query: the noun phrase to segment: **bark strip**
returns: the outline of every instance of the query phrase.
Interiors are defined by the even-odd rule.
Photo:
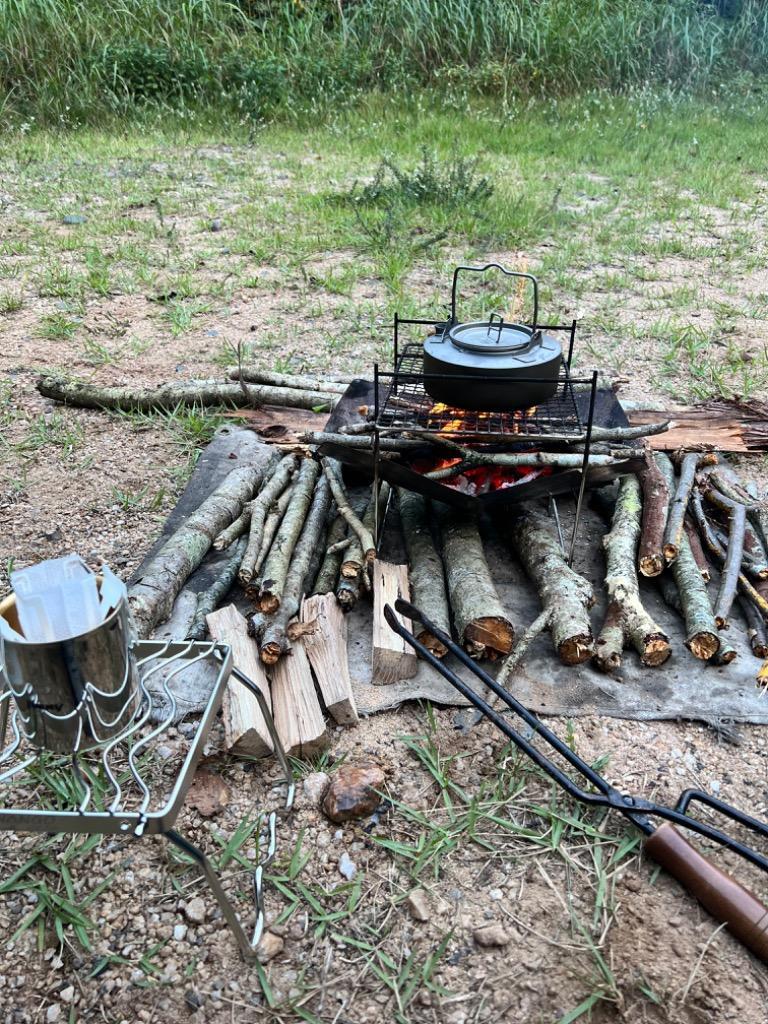
[[[263,567],[261,584],[251,582],[246,589],[247,594],[257,600],[259,610],[267,614],[274,614],[280,606],[293,552],[312,502],[313,494],[320,470],[316,462],[306,458],[301,464],[288,506],[280,523]]]
[[[571,569],[567,564],[557,538],[550,532],[548,522],[540,515],[528,510],[513,519],[510,533],[513,547],[538,592],[543,608],[550,612],[550,629],[555,647],[562,662],[569,665],[578,664],[588,660],[594,652],[593,636],[588,611],[594,602],[592,589],[588,581]]]
[[[192,572],[202,561],[217,535],[240,514],[245,503],[251,498],[261,479],[261,472],[255,467],[242,467],[232,471],[216,489],[165,543],[129,590],[128,597],[139,635],[143,637],[148,636],[155,625],[170,615],[175,598]]]
[[[472,657],[494,656],[511,653],[514,630],[501,603],[489,570],[476,520],[470,516],[453,515],[444,507],[439,510],[442,538],[442,554],[450,603],[457,634]]]
[[[664,568],[663,541],[668,516],[670,495],[666,480],[651,450],[647,447],[644,452],[644,466],[637,475],[642,491],[642,523],[638,556],[638,567],[641,574],[647,577],[654,577],[660,575]]]
[[[450,615],[442,561],[433,541],[427,514],[428,504],[423,496],[404,489],[397,489],[401,524],[410,566],[410,584],[413,604],[424,612],[425,616],[443,631],[450,635]],[[442,658],[447,652],[445,645],[419,624],[415,637],[437,657]]]
[[[602,538],[607,560],[606,584],[609,606],[618,606],[625,635],[638,652],[643,665],[655,667],[664,663],[671,654],[669,639],[643,606],[640,596],[636,565],[636,556],[641,527],[641,496],[640,485],[636,477],[629,475],[621,480],[611,531]]]
[[[297,458],[293,455],[288,455],[281,460],[267,482],[252,503],[251,510],[251,518],[248,543],[239,572],[239,581],[246,588],[255,574],[255,566],[261,551],[266,518],[273,504],[288,485],[297,465]]]
[[[295,389],[264,386],[253,386],[246,389],[235,383],[224,383],[213,380],[197,380],[167,383],[154,388],[101,386],[47,374],[39,379],[36,390],[42,395],[77,407],[141,412],[166,411],[189,406],[225,406],[233,408],[257,408],[263,405],[271,405],[314,410],[320,408],[333,409],[340,395],[329,392],[312,392]]]

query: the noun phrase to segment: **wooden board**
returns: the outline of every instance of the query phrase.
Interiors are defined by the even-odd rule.
[[[229,678],[223,702],[223,716],[225,732],[225,744],[228,749],[255,757],[263,757],[273,752],[273,746],[265,720],[256,697],[234,677]],[[270,707],[269,684],[255,642],[248,636],[246,620],[232,604],[209,614],[205,619],[212,638],[231,645],[234,665],[258,686]]]
[[[272,703],[275,727],[287,754],[295,757],[308,758],[320,752],[328,746],[330,738],[315,690],[309,659],[300,642],[295,642],[289,655],[281,657],[272,670]]]
[[[418,666],[418,659],[410,647],[390,628],[384,617],[384,608],[388,604],[393,607],[398,598],[409,598],[408,570],[406,565],[389,563],[376,559],[373,565],[373,623],[372,682],[381,686],[415,676]],[[411,621],[398,616],[407,628],[411,628]]]
[[[304,600],[301,607],[300,620],[302,624],[313,624],[314,629],[302,635],[301,643],[305,649],[326,709],[336,722],[346,725],[357,723],[358,717],[350,681],[347,652],[346,620],[334,593],[315,595]]]

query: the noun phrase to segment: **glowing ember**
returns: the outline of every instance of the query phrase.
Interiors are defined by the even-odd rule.
[[[474,496],[505,490],[534,480],[541,476],[551,475],[551,467],[531,468],[527,467],[479,466],[466,469],[459,473],[440,478],[438,482],[452,489]],[[460,465],[462,458],[454,458],[414,461],[412,468],[420,474],[426,474]]]
[[[434,430],[445,435],[483,433],[486,426],[491,433],[520,433],[519,421],[529,421],[537,411],[537,406],[506,412],[475,411],[471,413],[469,418],[466,410],[440,403],[434,403],[427,416],[427,429]]]

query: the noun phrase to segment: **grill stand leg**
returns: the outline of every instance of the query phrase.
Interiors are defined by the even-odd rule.
[[[193,860],[212,892],[245,960],[255,960],[257,947],[263,933],[265,920],[263,881],[265,869],[272,863],[276,852],[277,812],[271,811],[267,819],[268,835],[268,846],[266,856],[259,860],[253,874],[254,897],[256,912],[253,934],[249,940],[232,903],[226,894],[211,862],[201,850],[172,828],[161,833],[168,841]],[[233,666],[231,674],[255,696],[266,723],[287,788],[284,811],[291,811],[295,794],[295,782],[285,751],[276,730],[271,712],[260,689],[239,669]]]

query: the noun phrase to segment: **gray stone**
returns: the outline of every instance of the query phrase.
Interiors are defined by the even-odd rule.
[[[338,863],[339,870],[343,877],[350,881],[354,878],[357,873],[357,868],[346,852],[342,853]]]
[[[473,934],[474,940],[478,946],[490,948],[506,946],[510,942],[511,938],[500,923],[496,923],[474,929]]]
[[[196,897],[187,903],[185,910],[185,914],[188,920],[193,924],[200,925],[204,923],[206,915],[206,905],[202,898]]]
[[[173,930],[173,937],[176,942],[181,942],[185,939],[188,930],[186,925],[182,924],[177,924]]]
[[[415,890],[407,896],[406,905],[411,918],[416,921],[425,922],[429,920],[430,914],[426,895],[423,890]]]
[[[316,772],[308,775],[304,780],[302,790],[304,796],[309,804],[315,807],[319,807],[330,782],[330,776],[323,772]]]

